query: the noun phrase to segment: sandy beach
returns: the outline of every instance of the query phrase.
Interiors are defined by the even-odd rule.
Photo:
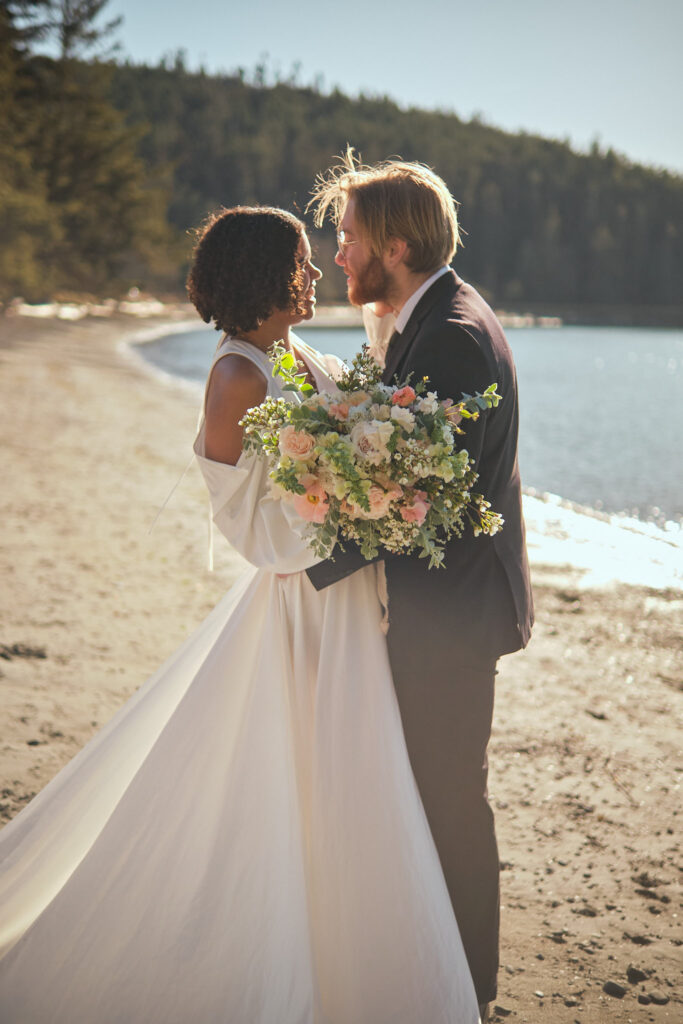
[[[0,569],[0,691],[3,695],[0,752],[0,817],[6,822],[29,801],[208,613],[245,565],[220,536],[215,540],[215,572],[207,571],[207,500],[198,469],[192,464],[151,531],[157,512],[189,462],[198,412],[197,396],[183,385],[155,380],[119,349],[122,339],[163,321],[138,322],[123,315],[75,322],[0,317],[0,427],[2,438]],[[681,985],[680,788],[681,611],[682,591],[611,584],[585,587],[584,573],[533,561],[537,624],[529,649],[501,660],[491,762],[491,799],[496,812],[502,867],[502,950],[495,1021],[562,1024],[618,1024],[683,1020],[683,989]]]

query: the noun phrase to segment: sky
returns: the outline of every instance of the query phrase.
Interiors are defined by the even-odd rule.
[[[298,81],[305,86],[318,82],[324,91],[337,87],[349,95],[389,96],[401,105],[453,111],[466,121],[476,114],[487,123],[511,131],[521,130],[569,141],[578,149],[587,149],[595,140],[637,162],[683,172],[683,1],[674,0],[469,0],[346,0],[342,3],[272,0],[109,0],[101,20],[124,16],[116,36],[121,44],[120,58],[152,64],[183,49],[189,70],[203,66],[207,72],[231,72],[242,66],[250,74],[258,63],[266,63],[271,81],[276,72],[286,78],[298,68]]]

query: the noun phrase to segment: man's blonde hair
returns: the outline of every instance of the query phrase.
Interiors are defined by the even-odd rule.
[[[374,166],[364,166],[349,146],[339,163],[317,177],[309,207],[313,207],[315,225],[321,227],[328,213],[338,229],[349,201],[353,197],[356,220],[374,255],[380,257],[392,237],[407,241],[409,251],[405,264],[415,273],[433,272],[451,261],[460,241],[456,204],[444,181],[425,165],[397,160],[388,160]]]

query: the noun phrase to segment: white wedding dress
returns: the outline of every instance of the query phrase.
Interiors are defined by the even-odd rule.
[[[235,468],[204,459],[202,426],[194,449],[207,480],[216,524],[252,565],[196,631],[62,772],[0,834],[0,1021],[9,1024],[476,1024],[476,997],[437,856],[409,764],[386,653],[374,565],[318,594],[302,570],[316,560],[299,534],[304,524],[268,494],[263,464],[243,455]],[[281,394],[265,355],[243,342],[225,341],[216,357],[239,350],[264,369],[270,394]],[[329,386],[333,361],[296,342],[322,387]]]

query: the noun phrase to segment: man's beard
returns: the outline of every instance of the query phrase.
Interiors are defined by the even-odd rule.
[[[373,254],[360,272],[355,274],[353,278],[349,280],[348,297],[352,305],[359,306],[378,301],[388,301],[392,281],[390,276],[383,266],[381,258]]]

